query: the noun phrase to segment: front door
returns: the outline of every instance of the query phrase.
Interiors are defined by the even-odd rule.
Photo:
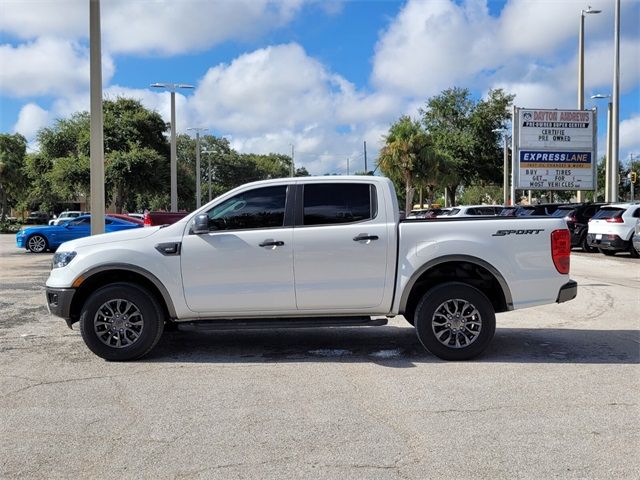
[[[251,189],[223,201],[208,211],[210,231],[205,234],[184,234],[181,251],[182,280],[186,302],[190,310],[203,314],[219,314],[225,312],[272,312],[296,311],[293,272],[293,227],[284,223],[288,188],[285,184]]]

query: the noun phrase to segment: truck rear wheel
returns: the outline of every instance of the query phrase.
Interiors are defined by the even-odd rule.
[[[460,282],[448,282],[439,285],[426,292],[418,303],[414,318],[418,338],[424,347],[433,354],[445,360],[465,360],[470,359],[480,354],[488,347],[495,333],[495,314],[492,304],[482,292],[474,287]]]
[[[83,306],[80,318],[80,331],[83,339],[90,350],[102,358],[112,361],[124,361],[138,359],[149,353],[158,342],[163,332],[164,320],[163,311],[151,293],[137,284],[124,282],[107,285],[94,292],[87,300]]]

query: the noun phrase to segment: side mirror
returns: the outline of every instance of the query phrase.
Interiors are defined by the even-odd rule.
[[[202,234],[209,233],[210,229],[209,228],[209,218],[207,214],[199,214],[194,218],[193,225],[191,230],[193,234]]]

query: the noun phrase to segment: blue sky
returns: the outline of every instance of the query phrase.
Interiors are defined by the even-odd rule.
[[[314,173],[343,172],[348,156],[355,165],[362,160],[362,142],[366,140],[372,159],[389,124],[403,114],[417,115],[417,110],[430,97],[451,86],[468,87],[477,97],[498,86],[516,94],[517,106],[547,108],[575,108],[577,104],[577,41],[580,12],[587,5],[577,0],[538,1],[524,0],[493,1],[477,0],[344,1],[298,0],[102,0],[104,90],[107,97],[125,95],[138,98],[168,119],[168,94],[148,88],[151,82],[189,82],[197,87],[178,95],[178,131],[194,126],[209,127],[214,134],[226,136],[239,151],[288,153],[293,143],[298,161]],[[87,0],[0,0],[0,132],[22,132],[35,148],[36,131],[59,118],[88,107]],[[640,150],[640,1],[622,0],[620,158]],[[593,93],[611,93],[613,38],[613,1],[592,0],[592,6],[604,12],[586,17],[586,106],[599,105],[600,151],[604,150],[606,102],[593,104],[588,98]]]

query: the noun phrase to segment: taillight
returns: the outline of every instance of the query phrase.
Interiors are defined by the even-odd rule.
[[[561,230],[554,230],[551,234],[551,250],[553,262],[557,271],[562,274],[568,274],[570,269],[571,236],[567,229],[563,229]]]
[[[151,220],[149,212],[145,212],[143,217],[143,221],[144,227],[148,227],[152,226]]]
[[[607,218],[606,222],[609,223],[624,223],[623,219],[620,217],[613,217],[611,218]]]

